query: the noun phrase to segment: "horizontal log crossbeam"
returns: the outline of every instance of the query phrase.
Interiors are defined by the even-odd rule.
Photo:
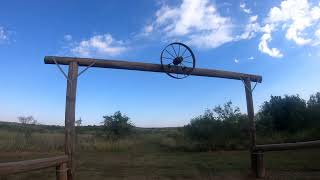
[[[31,160],[20,161],[16,162],[0,163],[0,175],[7,175],[20,173],[37,170],[43,169],[51,167],[56,167],[60,166],[60,165],[68,162],[68,157],[65,155],[61,156],[53,157],[50,158],[46,158]]]
[[[79,66],[87,66],[103,68],[123,69],[130,70],[142,71],[157,72],[165,73],[165,72],[160,64],[134,62],[115,60],[106,60],[100,59],[84,58],[68,57],[46,56],[44,59],[45,64],[55,64],[55,60],[59,65],[68,65],[75,60]],[[243,80],[248,79],[253,82],[257,82],[262,83],[262,77],[258,75],[247,74],[235,72],[218,70],[210,69],[196,68],[192,71],[191,75],[198,76],[215,77],[219,78],[223,78],[239,80]],[[185,74],[180,68],[176,68],[172,67],[169,73]]]
[[[262,151],[260,152],[269,151],[273,151],[290,150],[301,149],[312,148],[316,148],[320,147],[320,140],[317,140],[313,141],[300,142],[292,143],[288,143],[274,144],[256,145],[254,149],[254,151],[258,151],[256,152]]]

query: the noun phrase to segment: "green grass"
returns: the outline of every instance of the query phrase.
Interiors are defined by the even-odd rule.
[[[214,152],[203,152],[199,153],[193,152],[185,153],[187,152],[78,152],[76,157],[77,161],[77,180],[88,179],[94,180],[103,179],[166,179],[215,179],[213,178],[245,179],[250,178],[249,173],[249,155],[247,151],[218,151]],[[313,173],[318,172],[316,177],[320,178],[320,158],[319,149],[302,150],[275,152],[268,152],[265,156],[266,168],[270,176],[275,174],[279,175],[281,172],[293,174],[300,171],[301,179]],[[32,159],[38,157],[47,157],[51,155],[57,155],[57,153],[12,153],[8,152],[6,153],[0,153],[0,157],[1,161],[12,161],[24,159]],[[51,169],[10,176],[10,179],[54,179],[54,168]],[[295,174],[295,177],[300,177]]]
[[[162,179],[166,180],[191,179],[207,180],[216,179],[250,179],[249,151],[223,151],[201,152],[184,152],[176,148],[180,143],[174,139],[177,134],[177,129],[173,128],[166,129],[137,129],[138,133],[129,137],[116,142],[108,141],[102,137],[96,136],[92,133],[85,132],[78,135],[78,140],[76,154],[76,180],[94,180],[109,179],[122,180],[126,179],[135,180],[144,180]],[[0,129],[0,162],[6,162],[39,158],[50,157],[63,154],[64,134],[56,126],[54,131],[44,131],[33,133],[28,143],[18,130]],[[276,152],[269,152],[265,153],[265,162],[269,179],[320,179],[320,149],[309,149],[307,150],[300,150]],[[9,176],[9,180],[55,179],[55,168],[48,169]]]

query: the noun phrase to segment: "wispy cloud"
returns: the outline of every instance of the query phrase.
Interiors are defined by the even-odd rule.
[[[261,31],[261,29],[260,25],[257,20],[258,20],[258,16],[256,15],[252,15],[254,16],[250,16],[248,23],[246,25],[244,30],[242,34],[238,35],[236,38],[236,40],[241,40],[250,39],[256,36],[256,33]]]
[[[0,42],[3,41],[5,41],[9,39],[9,38],[8,32],[4,27],[0,26]]]
[[[272,39],[271,34],[267,33],[265,35],[264,33],[260,39],[260,42],[258,46],[259,50],[264,53],[267,54],[272,57],[279,58],[283,57],[283,54],[276,48],[270,48],[268,45],[268,41],[269,43]]]
[[[272,33],[280,30],[285,32],[285,38],[293,42],[298,45],[318,45],[320,41],[320,35],[317,36],[318,29],[320,29],[319,25],[320,15],[320,4],[312,6],[313,5],[307,1],[309,0],[285,0],[280,3],[280,5],[272,8],[270,10],[267,17],[265,19],[266,25],[261,29],[264,33],[260,39],[259,48],[260,51],[269,55],[273,57],[281,57],[284,55],[276,48],[269,48],[268,44],[272,39]],[[313,29],[316,29],[316,31],[312,32]]]
[[[64,40],[67,41],[71,41],[72,40],[72,36],[73,35],[68,34],[64,35]]]
[[[320,3],[316,4],[312,4],[307,0],[283,0],[280,4],[270,8],[267,15],[254,15],[244,2],[240,4],[240,9],[249,15],[247,22],[244,26],[237,24],[233,24],[237,21],[232,21],[233,18],[222,14],[217,9],[215,4],[208,0],[182,0],[181,3],[174,6],[170,6],[163,1],[155,14],[152,22],[143,27],[142,34],[149,37],[159,35],[166,40],[171,39],[182,41],[203,49],[210,48],[215,48],[227,43],[243,40],[249,40],[258,36],[261,41],[257,44],[257,48],[260,52],[275,58],[280,58],[284,56],[281,47],[270,47],[274,37],[281,37],[281,33],[285,33],[284,39],[291,41],[300,46],[304,45],[315,46],[320,45]],[[273,35],[277,32],[277,36]]]
[[[253,13],[251,11],[251,9],[247,8],[245,3],[240,3],[240,9],[244,12],[248,14],[249,14]]]
[[[153,23],[147,25],[144,29],[146,33],[150,33],[152,31],[156,31],[168,38],[177,38],[199,47],[204,48],[214,48],[233,40],[232,31],[232,24],[230,18],[221,16],[217,10],[214,4],[207,0],[183,0],[181,4],[177,6],[173,7],[163,4],[159,10],[155,14],[155,19]]]
[[[72,42],[72,46],[70,50],[72,54],[79,56],[86,57],[98,57],[111,56],[115,56],[120,54],[128,50],[128,48],[123,41],[117,40],[113,38],[111,34],[103,34],[101,35],[95,35],[85,40],[83,40],[79,42]],[[65,36],[64,39],[67,40],[71,41],[73,36],[69,35],[71,36]]]
[[[304,36],[304,31],[308,28],[317,24],[320,18],[320,2],[318,6],[313,6],[306,0],[285,0],[281,2],[280,7],[274,7],[270,9],[269,14],[266,20],[269,24],[276,26],[280,26],[286,30],[286,38],[293,41],[299,45],[303,45],[308,44],[312,42],[312,38]]]

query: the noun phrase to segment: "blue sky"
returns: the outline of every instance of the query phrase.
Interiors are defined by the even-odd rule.
[[[1,64],[0,79],[0,121],[15,121],[19,115],[33,115],[41,124],[64,124],[66,80],[54,65],[44,65],[43,58],[47,55],[89,57],[158,63],[161,51],[167,44],[177,41],[182,42],[191,47],[196,57],[198,67],[235,71],[263,75],[263,82],[257,86],[254,92],[254,101],[256,109],[272,95],[299,94],[304,98],[320,90],[319,76],[320,72],[320,5],[319,1],[295,0],[246,1],[183,0],[172,1],[158,0],[121,1],[112,0],[108,1],[42,1],[31,0],[26,2],[11,0],[2,2],[0,8],[0,60]],[[106,69],[91,68],[79,78],[78,87],[76,118],[82,117],[84,124],[97,124],[102,121],[102,116],[120,110],[129,116],[134,124],[145,127],[179,126],[187,124],[191,118],[199,115],[206,109],[230,100],[246,112],[244,89],[242,82],[233,80],[198,77],[191,77],[181,80],[173,79],[164,74]]]

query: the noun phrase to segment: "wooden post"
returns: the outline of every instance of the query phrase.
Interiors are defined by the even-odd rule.
[[[257,165],[256,169],[257,167],[256,172],[256,176],[257,178],[261,178],[265,177],[265,173],[264,160],[264,153],[260,151],[256,151],[258,152],[255,152],[256,156],[256,167]]]
[[[250,138],[250,145],[251,163],[251,168],[252,170],[256,175],[257,171],[257,157],[254,151],[256,143],[256,131],[254,117],[254,111],[252,94],[251,85],[251,81],[248,77],[244,80],[246,97],[247,107],[247,111],[249,120]]]
[[[78,63],[76,62],[70,62],[69,67],[68,77],[67,84],[66,105],[65,114],[65,153],[68,157],[68,170],[67,172],[68,180],[74,180],[75,165],[74,161],[75,143],[75,111],[76,93],[77,85],[78,67]]]
[[[67,180],[67,168],[66,163],[63,163],[57,166],[56,167],[56,180]]]

